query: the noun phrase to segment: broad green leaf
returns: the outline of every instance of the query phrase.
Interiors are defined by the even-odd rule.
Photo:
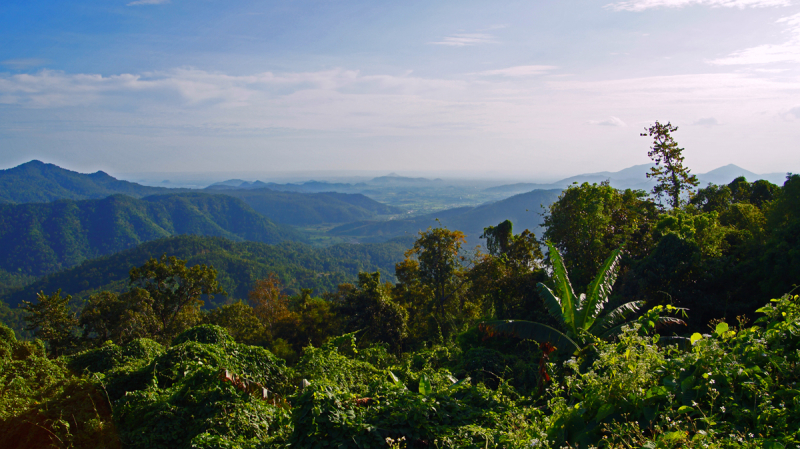
[[[431,384],[427,376],[428,375],[423,374],[420,379],[419,384],[419,393],[426,396],[430,396],[432,393],[432,389]]]
[[[617,278],[622,253],[621,249],[616,249],[612,253],[601,266],[598,274],[594,280],[590,283],[586,295],[586,299],[582,307],[579,326],[584,329],[591,327],[594,321],[602,312],[610,296],[613,285]]]
[[[553,267],[553,280],[560,300],[563,317],[568,329],[577,335],[576,322],[576,313],[578,306],[578,299],[575,294],[568,277],[566,268],[559,252],[551,242],[546,242],[549,249],[549,254]]]
[[[677,411],[679,413],[690,413],[694,412],[694,408],[689,406],[687,406],[683,405],[685,406],[680,406]]]
[[[632,301],[619,306],[613,310],[606,314],[596,321],[590,332],[602,338],[614,335],[619,332],[627,316],[638,311],[644,303],[644,301]]]
[[[699,333],[695,333],[690,337],[690,341],[693,346],[695,343],[703,338],[701,334]]]
[[[675,442],[676,441],[680,441],[684,440],[687,436],[686,432],[680,431],[670,431],[672,432],[667,432],[663,434],[662,439],[669,441]]]
[[[609,404],[603,404],[599,409],[595,418],[595,420],[599,422],[609,415],[613,413],[615,409],[613,405]]]
[[[537,283],[537,289],[544,302],[548,312],[558,323],[566,327],[562,310],[561,300],[546,286],[541,283]]]
[[[727,323],[721,322],[716,325],[715,332],[715,334],[720,337],[721,337],[728,331],[729,327]]]

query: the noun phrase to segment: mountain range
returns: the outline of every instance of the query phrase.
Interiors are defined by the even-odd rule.
[[[585,182],[592,183],[598,183],[609,180],[610,185],[619,189],[639,189],[651,191],[656,182],[646,176],[653,164],[643,164],[634,166],[615,172],[600,172],[583,174],[570,177],[549,184],[527,183],[518,183],[491,187],[484,190],[488,192],[510,194],[530,191],[536,189],[563,189],[575,183],[581,184]],[[696,175],[702,188],[710,183],[717,184],[727,184],[739,176],[743,176],[749,181],[764,179],[781,186],[786,178],[786,173],[757,174],[732,164],[730,164],[707,172]]]
[[[298,192],[281,192],[266,188],[267,184],[257,181],[251,184],[241,180],[233,180],[211,186],[203,192],[236,197],[250,205],[257,212],[276,223],[300,226],[327,223],[340,223],[373,218],[377,215],[388,215],[404,213],[402,209],[385,205],[360,194],[335,193],[328,189],[325,193],[313,194]],[[119,180],[101,171],[90,174],[83,174],[34,160],[16,167],[0,171],[0,204],[44,203],[64,199],[73,200],[100,199],[116,194],[123,194],[136,199],[152,195],[197,192],[191,189],[176,189],[161,187],[150,187],[131,182]]]

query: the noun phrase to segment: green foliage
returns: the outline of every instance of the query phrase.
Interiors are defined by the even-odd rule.
[[[186,330],[172,340],[172,345],[176,346],[189,341],[206,344],[219,345],[223,345],[234,342],[234,340],[224,328],[214,325],[202,325]]]
[[[550,205],[548,214],[544,219],[545,231],[544,238],[553,243],[563,256],[567,268],[574,282],[578,285],[588,285],[607,255],[624,244],[627,252],[632,259],[640,259],[649,253],[653,245],[652,229],[658,217],[658,212],[655,204],[648,200],[646,192],[638,190],[630,190],[620,191],[611,187],[608,183],[592,184],[585,183],[579,186],[571,186],[562,192],[557,201]]]
[[[34,336],[41,339],[47,343],[49,351],[52,355],[59,355],[71,350],[75,344],[75,332],[78,322],[74,312],[70,311],[69,304],[72,299],[69,295],[62,297],[60,289],[51,295],[47,295],[41,292],[37,295],[37,303],[23,301],[22,308],[27,314],[24,318],[27,323],[26,330],[33,331]]]
[[[495,227],[486,228],[484,235],[487,239],[488,254],[479,254],[468,274],[470,287],[467,293],[471,300],[483,305],[482,315],[503,319],[514,318],[538,321],[547,321],[548,317],[543,312],[542,301],[534,286],[547,276],[540,263],[544,258],[541,249],[541,245],[534,234],[528,230],[514,236],[511,221],[506,221]]]
[[[449,339],[460,326],[468,312],[459,297],[466,281],[463,263],[466,257],[461,254],[461,247],[466,242],[464,234],[459,231],[452,231],[442,227],[436,227],[420,233],[412,248],[407,251],[405,261],[397,265],[398,275],[405,287],[419,286],[424,300],[426,309],[431,312],[442,338]],[[405,277],[398,273],[405,270]]]
[[[360,273],[358,287],[349,290],[343,295],[337,299],[336,310],[346,321],[345,330],[350,331],[356,331],[363,330],[363,337],[366,342],[381,342],[387,344],[396,353],[400,353],[404,341],[408,336],[407,322],[408,318],[408,312],[391,298],[392,286],[380,283],[380,272],[374,273]]]
[[[419,445],[434,445],[451,448],[477,447],[527,447],[528,420],[514,411],[520,411],[510,397],[482,386],[472,387],[468,380],[457,381],[445,369],[434,370],[427,363],[422,365],[422,371],[415,371],[408,365],[392,368],[401,375],[397,376],[391,371],[377,370],[344,355],[334,348],[327,348],[323,357],[321,353],[310,353],[305,357],[314,361],[315,373],[327,373],[353,369],[358,382],[349,382],[345,379],[315,378],[292,399],[293,408],[292,417],[294,428],[288,442],[294,447],[315,447],[323,442],[333,447],[386,447],[387,443],[401,441],[411,447]]]
[[[151,340],[136,340],[124,346],[108,345],[72,356],[68,360],[70,368],[76,372],[90,374],[90,379],[106,392],[112,404],[121,442],[127,447],[182,447],[223,445],[240,440],[245,444],[253,444],[260,440],[267,442],[286,433],[288,414],[283,397],[291,392],[290,375],[284,363],[262,348],[235,343],[230,335],[218,326],[205,325],[189,329],[174,339],[173,346],[166,350]]]
[[[379,244],[339,245],[327,248],[315,248],[299,243],[286,243],[279,245],[270,245],[254,242],[234,242],[220,238],[181,235],[149,242],[111,256],[87,261],[75,268],[46,277],[23,289],[9,294],[3,298],[9,306],[15,307],[23,300],[30,300],[39,291],[54,291],[60,288],[77,299],[86,299],[91,295],[105,290],[119,293],[126,290],[130,267],[141,266],[154,255],[168,254],[187,261],[188,266],[203,264],[217,268],[219,285],[234,298],[245,299],[257,280],[265,278],[271,273],[275,273],[282,282],[287,293],[296,294],[303,288],[312,288],[318,293],[336,290],[336,285],[357,279],[357,274],[362,271],[381,271],[383,277],[394,281],[394,264],[402,258],[406,245],[403,240]]]
[[[44,343],[40,340],[31,342],[17,341],[12,330],[0,324],[0,446],[11,449],[17,448],[48,447],[114,448],[120,447],[109,406],[100,389],[83,379],[75,377],[66,369],[61,361],[49,359],[46,355]]]
[[[223,327],[237,342],[251,344],[256,344],[264,340],[266,329],[255,314],[253,308],[241,301],[238,301],[231,304],[225,304],[211,311],[206,318],[206,322]]]
[[[213,294],[226,294],[219,286],[215,269],[204,264],[187,267],[185,260],[163,255],[160,260],[152,258],[140,267],[135,267],[130,270],[130,284],[146,292],[146,296],[149,309],[157,324],[154,336],[164,340],[170,339],[175,335],[198,321],[196,317],[202,304],[201,296],[213,298]]]
[[[614,335],[628,316],[641,308],[641,302],[628,302],[610,310],[606,310],[612,288],[616,280],[621,256],[621,249],[615,250],[602,265],[598,274],[589,285],[585,294],[576,295],[569,280],[567,270],[557,249],[548,241],[549,256],[553,264],[553,282],[555,286],[555,292],[541,282],[538,287],[546,305],[547,310],[565,332],[560,331],[542,323],[512,320],[487,322],[483,324],[489,333],[505,333],[525,339],[531,339],[541,343],[548,342],[556,347],[570,352],[579,350],[596,339]]]

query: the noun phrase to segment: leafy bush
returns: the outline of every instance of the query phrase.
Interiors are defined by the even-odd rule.
[[[28,342],[17,341],[13,331],[0,324],[0,448],[59,447],[114,448],[119,446],[109,406],[101,391],[84,379],[73,376],[60,360],[47,359],[44,343],[39,340]]]
[[[173,345],[179,345],[188,341],[193,341],[198,343],[220,345],[234,342],[234,340],[226,330],[220,326],[207,324],[190,328],[174,338],[172,342]]]

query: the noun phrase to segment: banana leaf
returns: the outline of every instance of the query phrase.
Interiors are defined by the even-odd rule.
[[[541,343],[548,342],[557,348],[573,352],[580,349],[580,345],[566,335],[556,329],[544,324],[535,322],[519,320],[497,320],[483,323],[486,329],[496,333],[511,335],[523,339],[529,339]]]
[[[616,249],[612,253],[605,261],[601,267],[599,273],[590,284],[586,295],[587,299],[583,305],[581,312],[581,327],[588,330],[592,325],[597,317],[601,314],[607,302],[619,271],[622,254],[621,249]]]

